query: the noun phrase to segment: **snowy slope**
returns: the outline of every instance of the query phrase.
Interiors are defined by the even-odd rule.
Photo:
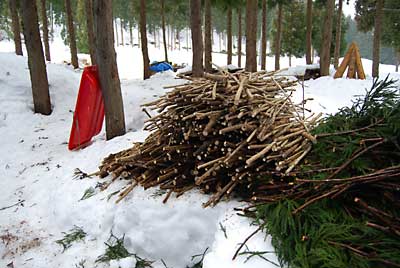
[[[105,243],[112,232],[120,238],[125,233],[125,244],[129,252],[154,261],[153,267],[163,267],[162,260],[171,268],[180,268],[195,263],[198,259],[190,260],[193,255],[201,254],[208,248],[204,261],[204,268],[225,267],[276,267],[259,258],[253,258],[246,262],[246,256],[239,256],[234,263],[231,259],[239,244],[257,228],[251,222],[236,215],[232,208],[242,205],[236,201],[222,202],[214,208],[203,209],[201,205],[209,198],[194,191],[177,199],[173,197],[166,204],[162,204],[163,196],[159,195],[157,189],[136,189],[118,205],[114,204],[115,196],[108,201],[108,195],[121,187],[124,183],[116,182],[108,190],[83,201],[79,201],[87,188],[96,186],[98,179],[73,180],[74,168],[94,172],[102,159],[110,153],[129,148],[133,142],[144,140],[148,133],[141,130],[145,116],[139,107],[140,103],[152,100],[165,92],[162,86],[180,83],[171,72],[159,74],[146,81],[140,80],[142,67],[140,49],[128,47],[118,47],[118,65],[121,76],[123,98],[128,134],[106,142],[104,130],[94,140],[91,146],[76,152],[67,151],[67,144],[81,71],[75,71],[63,64],[47,64],[53,112],[50,117],[32,113],[32,100],[28,69],[25,57],[18,57],[10,53],[0,53],[0,135],[3,141],[0,147],[0,268],[12,262],[15,267],[73,267],[81,261],[86,260],[85,267],[108,267],[95,262],[96,258],[105,252]],[[307,105],[315,112],[334,113],[340,106],[350,105],[353,95],[361,94],[372,85],[371,77],[364,81],[324,77],[305,82],[305,98],[315,98]],[[75,226],[80,226],[87,234],[86,240],[74,244],[64,252],[55,241],[63,237],[63,233]],[[267,235],[260,233],[246,244],[251,251],[273,251]],[[68,61],[68,50],[60,44],[52,47],[56,62]],[[176,51],[170,54],[174,62],[189,62],[190,53]],[[131,258],[120,263],[111,262],[111,267],[132,267],[135,261]],[[216,64],[224,65],[226,55],[214,53]],[[12,51],[11,43],[0,41],[0,51]],[[150,53],[155,59],[163,56],[161,50],[152,47]],[[295,101],[301,101],[303,93],[300,85],[294,95]],[[394,66],[382,66],[382,74],[393,70]],[[277,263],[276,257],[272,254],[266,254],[267,259]],[[297,63],[303,63],[304,59],[296,59]],[[273,59],[269,57],[268,62],[272,64]],[[2,209],[17,203],[14,207]],[[400,78],[398,73],[392,77]]]

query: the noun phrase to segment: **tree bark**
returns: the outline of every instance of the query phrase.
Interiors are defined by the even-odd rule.
[[[139,25],[140,23],[140,29],[141,43],[143,60],[144,74],[144,79],[148,79],[150,76],[150,71],[149,67],[150,62],[148,54],[147,40],[146,23],[146,0],[140,0],[140,20]]]
[[[320,59],[320,70],[321,76],[325,76],[329,75],[330,59],[331,59],[330,54],[332,35],[333,13],[334,15],[335,0],[327,0],[326,14],[324,18],[325,20],[322,37],[322,43]]]
[[[161,9],[162,27],[162,31],[163,39],[164,49],[165,61],[168,62],[167,41],[166,43],[165,23],[165,0],[161,0]]]
[[[278,3],[277,16],[277,31],[275,39],[275,70],[279,70],[280,68],[280,61],[281,45],[281,41],[282,23],[283,7],[281,3]]]
[[[44,115],[50,115],[52,111],[51,107],[48,81],[44,57],[39,28],[36,1],[28,0],[22,0],[21,3],[22,18],[23,24],[23,30],[28,57],[28,63],[31,79],[32,93],[35,113],[40,113]]]
[[[313,63],[312,50],[312,18],[313,14],[312,7],[313,0],[307,0],[306,22],[306,64],[311,64]]]
[[[380,52],[381,31],[382,25],[383,8],[384,4],[384,0],[377,0],[376,5],[375,21],[374,28],[373,49],[373,57],[372,72],[372,76],[375,77],[379,77]]]
[[[242,45],[242,11],[241,6],[239,6],[237,11],[238,13],[238,67],[241,67],[241,63]]]
[[[19,19],[17,5],[17,0],[9,0],[9,6],[12,22],[12,29],[14,38],[15,50],[16,55],[23,55],[21,40],[20,22]]]
[[[203,74],[203,45],[201,25],[201,0],[190,0],[191,20],[192,47],[193,60],[192,61],[192,71],[194,77],[201,77]]]
[[[91,59],[91,64],[93,65],[97,65],[95,49],[95,44],[96,42],[94,33],[93,10],[93,0],[85,0],[86,21],[87,24],[88,38],[89,51]]]
[[[46,10],[46,0],[40,0],[40,9],[42,21],[42,25],[43,41],[44,46],[45,50],[45,57],[47,61],[51,61],[49,43],[49,37],[48,22]]]
[[[176,33],[176,39],[178,43],[177,46],[178,44],[178,49],[180,50],[181,49],[180,38],[180,32],[177,28]]]
[[[232,9],[229,5],[227,12],[227,47],[228,45],[227,52],[227,63],[228,65],[232,64]]]
[[[189,48],[189,30],[187,27],[186,32],[186,49],[188,52]]]
[[[114,47],[113,30],[112,1],[106,0],[94,0],[94,13],[95,23],[96,45],[96,57],[98,64],[99,75],[105,107],[106,133],[107,140],[125,134],[125,124],[123,104],[118,71],[116,60],[116,55]]]
[[[133,46],[133,28],[132,23],[133,22],[129,21],[129,26],[130,40],[130,45]]]
[[[123,25],[123,21],[124,20],[120,19],[120,24],[121,38],[121,45],[124,46],[124,31],[123,33],[124,29]]]
[[[339,0],[338,12],[337,16],[336,29],[335,46],[334,57],[334,68],[337,69],[339,64],[340,51],[341,41],[341,20],[342,16],[343,0]]]
[[[211,5],[211,0],[205,0],[205,15],[204,24],[205,22],[204,29],[205,33],[204,34],[204,42],[205,46],[204,51],[204,61],[205,71],[209,73],[212,71],[212,38],[211,40],[212,32],[212,26]]]
[[[262,0],[262,29],[261,52],[261,69],[264,70],[266,69],[266,58],[267,38],[267,5],[266,0]]]
[[[72,13],[71,4],[70,0],[65,0],[65,6],[67,22],[68,35],[70,47],[71,57],[71,63],[72,65],[75,69],[79,67],[78,63],[77,50],[75,32],[73,21],[73,17]]]
[[[117,20],[116,18],[113,20],[114,22],[113,37],[114,35],[114,30],[115,32],[115,38],[114,43],[118,46],[119,46],[119,42],[118,29]]]
[[[399,71],[400,59],[400,49],[397,49],[396,56],[396,60],[397,58],[396,62],[396,66],[395,71],[397,72]]]
[[[246,63],[245,70],[251,72],[257,72],[257,55],[256,51],[257,31],[257,0],[247,0],[246,3]]]

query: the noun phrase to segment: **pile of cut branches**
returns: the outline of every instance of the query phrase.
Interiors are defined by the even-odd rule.
[[[381,81],[375,80],[371,90],[366,92],[366,96],[355,101],[352,106],[343,108],[336,114],[325,118],[312,132],[317,138],[317,143],[295,176],[270,176],[267,183],[258,186],[253,197],[255,204],[243,210],[246,215],[253,217],[272,235],[273,243],[282,262],[294,267],[400,267],[400,100],[398,90],[394,86],[394,82],[387,79]]]
[[[309,152],[315,139],[310,133],[320,115],[312,115],[307,118],[303,117],[304,112],[302,104],[293,104],[291,100],[292,87],[297,83],[284,78],[274,78],[271,73],[262,72],[254,73],[240,72],[236,73],[207,74],[204,78],[194,79],[189,83],[178,86],[161,98],[143,106],[157,112],[155,116],[149,118],[144,129],[152,132],[144,143],[137,143],[130,149],[111,155],[104,159],[98,174],[102,177],[112,174],[113,181],[119,178],[127,179],[129,183],[125,189],[121,190],[118,201],[125,197],[135,186],[140,185],[146,188],[157,186],[168,191],[165,202],[174,191],[178,196],[196,186],[205,192],[214,194],[204,206],[215,205],[222,197],[231,195],[234,191],[244,196],[251,197],[254,186],[259,184],[258,178],[263,179],[265,174],[277,173],[289,174]]]

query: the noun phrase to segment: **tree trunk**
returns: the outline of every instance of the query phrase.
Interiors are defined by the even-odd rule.
[[[54,12],[53,7],[51,2],[50,4],[50,26],[51,24],[50,29],[51,42],[52,41],[54,41]]]
[[[398,49],[396,53],[396,66],[395,71],[397,72],[399,71],[400,59],[400,49]]]
[[[174,27],[173,29],[171,25],[171,36],[170,34],[171,40],[171,50],[175,49],[174,48],[175,43],[174,40]]]
[[[106,134],[107,140],[125,134],[125,124],[123,104],[118,71],[116,60],[116,53],[114,48],[113,33],[112,1],[106,0],[94,0],[94,10],[96,42],[96,57],[98,64],[98,70],[105,108],[106,130]]]
[[[205,0],[205,13],[204,24],[205,22],[204,31],[205,31],[204,36],[204,45],[205,43],[204,54],[205,61],[204,63],[205,67],[205,71],[209,73],[212,71],[212,42],[211,38],[212,32],[212,23],[211,18],[212,20],[211,13],[211,0]]]
[[[130,20],[129,25],[130,40],[130,45],[133,46],[133,28],[132,23]]]
[[[237,11],[238,13],[238,67],[241,67],[241,63],[242,45],[242,11],[241,6],[239,6]]]
[[[139,49],[141,46],[141,42],[140,29],[139,30],[140,26],[139,24],[138,27],[137,31],[138,39],[138,45]]]
[[[157,38],[156,31],[156,27],[154,24],[152,31],[153,36],[154,40],[154,47],[157,47]]]
[[[278,4],[277,15],[277,31],[275,39],[275,70],[279,70],[280,68],[280,61],[281,45],[281,41],[282,23],[282,19],[283,7],[281,3]]]
[[[288,55],[289,59],[289,67],[293,66],[292,65],[292,55],[290,54]]]
[[[72,65],[75,69],[79,67],[78,63],[77,50],[75,32],[73,21],[73,18],[71,6],[71,1],[69,0],[65,0],[65,6],[67,22],[68,36],[70,45],[71,59],[71,63]]]
[[[373,57],[372,72],[372,76],[375,77],[379,77],[380,52],[381,31],[382,25],[383,8],[384,4],[384,0],[377,0],[376,5],[375,21],[374,28],[373,49]]]
[[[321,76],[325,76],[329,75],[330,59],[330,52],[332,35],[333,13],[334,15],[335,0],[327,0],[326,13],[325,18],[324,16],[325,21],[324,26],[322,33],[322,43],[320,59],[320,70]]]
[[[124,20],[120,19],[120,24],[121,38],[121,45],[124,46],[124,32],[123,21]]]
[[[119,42],[118,29],[117,20],[115,17],[114,22],[114,28],[116,29],[113,29],[113,35],[115,30],[115,38],[114,43],[118,46],[119,46]]]
[[[144,79],[148,79],[150,76],[150,71],[149,67],[150,60],[149,60],[147,43],[146,22],[146,0],[140,0],[140,23],[139,21],[140,27],[141,42],[142,50],[143,61],[144,73]]]
[[[262,0],[262,29],[261,52],[261,69],[264,70],[266,69],[266,57],[267,37],[267,5],[266,0]]]
[[[89,51],[91,59],[91,64],[93,65],[97,65],[95,47],[96,42],[94,33],[93,10],[93,0],[87,0],[85,1],[86,19],[88,35],[88,39]]]
[[[232,64],[232,9],[229,5],[227,12],[227,47],[228,45],[227,52],[227,63],[228,65]]]
[[[177,28],[176,33],[176,39],[178,43],[177,44],[179,51],[181,49],[180,40],[180,32]]]
[[[34,108],[34,113],[40,113],[44,115],[51,115],[51,106],[49,92],[49,88],[46,68],[40,34],[38,20],[38,14],[37,12],[36,1],[28,0],[22,0],[21,5],[24,37],[28,56],[28,64],[30,73]]]
[[[43,41],[44,46],[45,50],[45,58],[47,61],[51,61],[49,43],[49,37],[48,22],[46,10],[46,0],[40,0],[40,9],[42,21],[42,25]]]
[[[163,39],[164,49],[165,61],[168,62],[167,41],[166,43],[165,23],[165,0],[161,0],[161,11],[162,27],[162,31]]]
[[[189,48],[189,30],[187,27],[186,32],[186,49],[188,52]]]
[[[312,6],[313,0],[307,0],[306,22],[306,64],[311,64],[313,63],[312,50],[312,12]]]
[[[335,48],[334,55],[334,68],[337,69],[339,64],[340,51],[341,41],[341,20],[342,16],[343,0],[339,0],[338,12],[336,26]]]
[[[257,0],[247,0],[246,3],[246,63],[245,70],[251,72],[257,72],[257,55],[256,51],[257,33]]]
[[[18,13],[17,4],[17,0],[9,0],[9,6],[11,15],[12,23],[12,29],[14,38],[15,50],[16,55],[23,55],[21,40],[20,23]]]
[[[201,0],[190,0],[191,20],[192,47],[193,60],[192,61],[192,71],[194,77],[201,77],[203,74],[203,45],[201,25]]]

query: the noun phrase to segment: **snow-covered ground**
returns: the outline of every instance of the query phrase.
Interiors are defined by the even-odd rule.
[[[73,175],[75,167],[88,172],[95,171],[103,158],[109,154],[128,148],[136,141],[143,141],[149,133],[141,131],[145,117],[138,105],[156,98],[165,92],[162,86],[180,83],[171,72],[158,74],[146,81],[142,81],[142,61],[140,49],[126,46],[117,47],[117,54],[128,134],[109,141],[105,140],[104,128],[89,147],[79,151],[68,151],[67,144],[81,72],[61,63],[69,60],[69,51],[60,40],[51,44],[53,63],[48,63],[47,68],[53,112],[49,117],[32,113],[33,105],[26,57],[17,57],[12,52],[14,44],[0,41],[0,135],[2,142],[0,149],[0,267],[28,267],[32,268],[61,267],[74,267],[84,260],[84,267],[134,267],[134,257],[108,264],[95,263],[96,258],[105,252],[105,244],[112,233],[118,237],[125,235],[125,245],[128,251],[146,259],[154,261],[153,268],[164,267],[163,261],[168,268],[182,268],[198,262],[199,258],[192,259],[193,255],[202,254],[208,248],[204,261],[204,268],[227,267],[277,267],[255,256],[245,263],[247,256],[239,256],[235,261],[231,260],[240,243],[257,228],[250,221],[235,214],[233,208],[245,205],[236,201],[222,202],[213,208],[202,209],[202,205],[208,198],[195,190],[177,199],[173,197],[164,205],[157,189],[144,190],[138,187],[116,206],[114,196],[108,200],[109,194],[120,188],[124,183],[116,182],[105,192],[96,191],[96,195],[80,201],[86,189],[97,186],[98,179],[75,180]],[[351,104],[353,95],[363,94],[373,83],[370,77],[365,81],[324,77],[305,82],[305,98],[315,98],[307,106],[315,112],[334,113],[340,107]],[[55,241],[75,226],[81,227],[87,234],[85,240],[75,243],[65,251]],[[273,251],[269,236],[259,233],[247,243],[249,251]],[[191,64],[191,51],[170,51],[170,57],[173,62]],[[162,50],[150,46],[151,61],[163,59]],[[224,66],[226,55],[214,53],[214,63]],[[381,65],[382,75],[394,70],[393,66]],[[300,85],[293,98],[300,101],[303,94]],[[278,263],[275,254],[265,254],[271,262]],[[268,68],[272,70],[273,58],[267,58]],[[363,60],[366,72],[370,70],[369,61]],[[304,59],[294,59],[293,64],[304,64]],[[288,61],[283,57],[281,67],[287,67]],[[400,78],[398,72],[391,77]],[[79,58],[87,58],[86,54]]]

